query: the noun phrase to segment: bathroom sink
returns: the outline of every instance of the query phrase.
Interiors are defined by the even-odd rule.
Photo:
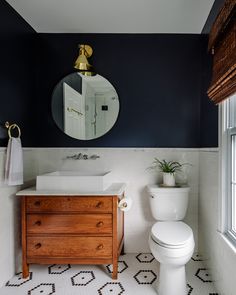
[[[88,192],[105,191],[111,184],[111,172],[97,173],[85,173],[77,171],[57,171],[55,172],[49,173],[37,176],[36,181],[36,190],[58,190],[69,191]]]

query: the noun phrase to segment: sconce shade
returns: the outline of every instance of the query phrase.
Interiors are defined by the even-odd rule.
[[[79,55],[75,63],[74,68],[78,69],[80,71],[84,71],[91,70],[92,68],[92,67],[89,63],[85,55]]]
[[[79,55],[75,62],[74,67],[74,68],[78,70],[83,74],[92,75],[93,69],[92,65],[90,65],[87,58],[91,56],[92,54],[92,48],[88,45],[79,45],[80,51],[79,50]]]

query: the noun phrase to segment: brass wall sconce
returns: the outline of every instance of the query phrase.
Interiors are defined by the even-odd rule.
[[[95,73],[92,65],[90,63],[89,65],[88,58],[92,56],[93,51],[92,47],[86,44],[80,44],[79,47],[79,55],[75,62],[74,68],[84,75],[88,76],[92,76],[96,74]]]

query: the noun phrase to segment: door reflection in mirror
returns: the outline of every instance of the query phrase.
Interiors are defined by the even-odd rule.
[[[74,73],[67,76],[57,84],[54,90],[52,98],[52,112],[54,120],[59,128],[66,134],[74,138],[82,140],[88,140],[100,137],[106,133],[112,128],[116,121],[119,113],[119,100],[118,95],[115,89],[109,81],[100,75],[90,76],[85,76],[79,73]]]

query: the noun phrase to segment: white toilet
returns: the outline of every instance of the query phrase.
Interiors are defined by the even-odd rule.
[[[185,269],[185,265],[190,259],[193,253],[195,244],[192,230],[188,225],[181,221],[185,217],[187,209],[189,193],[190,188],[185,186],[172,188],[161,187],[157,185],[150,185],[148,188],[151,211],[153,216],[157,221],[152,227],[149,238],[149,244],[152,254],[160,262],[160,267],[159,278],[157,282],[157,295],[187,295],[187,290]]]

